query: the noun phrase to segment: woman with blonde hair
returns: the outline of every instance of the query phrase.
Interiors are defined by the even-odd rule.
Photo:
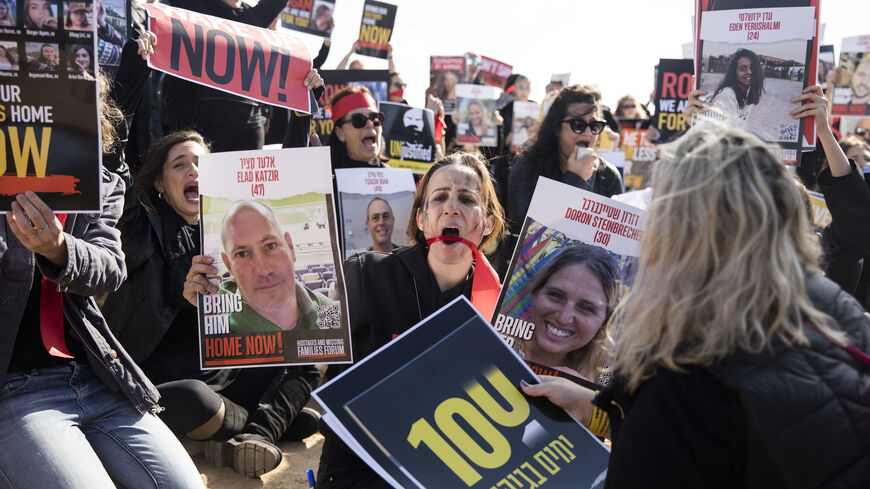
[[[530,395],[546,395],[581,418],[600,420],[604,410],[612,423],[613,450],[608,471],[607,487],[866,487],[870,474],[870,356],[870,318],[854,299],[822,275],[818,265],[819,251],[812,241],[807,213],[792,176],[771,149],[754,136],[734,128],[712,132],[694,129],[676,143],[654,168],[655,196],[651,204],[633,288],[614,314],[607,333],[614,346],[614,377],[609,387],[595,398],[593,411],[584,402],[591,394],[553,381],[525,388]]]

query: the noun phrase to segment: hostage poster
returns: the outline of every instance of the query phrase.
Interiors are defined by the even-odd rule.
[[[513,151],[518,152],[520,147],[528,140],[534,136],[537,132],[541,107],[539,103],[528,101],[515,101],[512,102],[513,106],[513,111],[512,133],[510,145]]]
[[[396,17],[397,6],[374,0],[365,0],[358,41],[360,48],[358,54],[384,59],[388,59],[388,47]]]
[[[408,168],[419,174],[424,174],[435,160],[434,113],[429,109],[412,107],[399,103],[380,101],[379,105],[380,111],[385,114],[383,136],[386,142],[386,152],[390,160],[387,164],[396,168]]]
[[[76,19],[85,19],[93,13],[81,4],[68,5],[61,2],[47,2],[44,9],[34,9],[42,16],[36,20],[19,10],[19,26],[1,27],[0,47],[5,53],[5,62],[0,63],[0,143],[3,147],[3,157],[0,161],[0,208],[8,210],[15,196],[28,190],[36,192],[54,212],[101,212],[101,136],[99,123],[97,86],[93,76],[97,67],[95,54],[97,45],[93,24],[82,21],[63,29],[59,28],[63,19],[63,5],[76,11]]]
[[[314,100],[302,82],[312,68],[311,58],[304,43],[284,32],[274,31],[156,3],[142,4],[149,14],[149,27],[159,40],[148,60],[150,67],[180,78],[254,100],[307,113],[314,111]]]
[[[500,93],[498,88],[484,85],[460,84],[456,86],[457,106],[454,117],[457,126],[456,139],[458,145],[483,146],[493,147],[497,145],[498,128],[495,122],[495,105]]]
[[[389,70],[324,70],[319,72],[324,81],[324,90],[321,98],[318,102],[319,108],[313,115],[311,123],[311,133],[317,135],[323,145],[329,144],[327,140],[333,129],[332,112],[328,102],[334,94],[347,86],[358,85],[365,86],[371,93],[374,99],[379,102],[388,100]]]
[[[626,204],[552,180],[541,177],[537,183],[492,321],[495,331],[538,372],[581,379],[582,383],[606,384],[608,374],[602,371],[608,360],[598,353],[607,320],[631,279],[631,271],[645,227],[646,212]]]
[[[339,215],[343,226],[342,247],[345,259],[355,254],[366,251],[379,251],[389,253],[396,249],[410,244],[407,231],[415,190],[414,176],[410,170],[393,168],[352,168],[335,170],[335,178],[338,191]]]
[[[815,143],[815,128],[811,119],[793,119],[790,114],[799,105],[790,101],[799,96],[804,88],[816,81],[818,41],[817,36],[818,0],[794,0],[790,2],[778,2],[776,7],[767,6],[764,2],[748,4],[742,0],[716,1],[698,0],[696,54],[697,87],[707,92],[704,100],[712,106],[705,118],[753,132],[765,141],[779,143],[781,161],[798,165],[802,149],[811,149]]]
[[[651,185],[652,166],[657,158],[657,152],[655,147],[647,138],[647,131],[642,129],[622,128],[620,147],[625,155],[625,181],[626,189],[636,190],[645,188]]]
[[[658,132],[657,142],[668,142],[677,138],[685,132],[688,128],[684,113],[688,99],[688,95],[692,90],[693,61],[689,59],[660,59],[657,72],[655,99],[655,112],[653,124]]]
[[[212,369],[264,365],[280,365],[351,362],[352,356],[333,201],[328,148],[294,148],[278,150],[256,150],[207,154],[200,157],[199,187],[201,204],[201,231],[202,253],[212,257],[219,274],[207,277],[219,287],[219,293],[199,297],[198,309],[201,369]]]
[[[333,15],[335,7],[335,1],[319,0],[289,0],[279,16],[279,24],[280,28],[309,34],[329,39],[331,35],[333,26]]]
[[[465,56],[430,56],[430,84],[428,92],[441,100],[444,106],[445,115],[454,115],[457,103],[456,94],[456,86],[460,83],[464,83],[466,76],[466,60]]]
[[[832,111],[833,116],[865,116],[870,115],[870,35],[843,38],[839,64],[840,70],[840,82],[834,87]]]
[[[519,390],[520,380],[538,384],[539,378],[505,345],[465,298],[461,296],[313,393],[313,397],[328,411],[323,420],[380,476],[397,488],[436,488],[440,489],[562,487],[603,488],[609,453],[602,443],[561,409],[542,398],[528,398]]]

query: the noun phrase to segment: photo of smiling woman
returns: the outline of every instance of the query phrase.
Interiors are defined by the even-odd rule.
[[[618,264],[608,251],[598,247],[580,244],[565,249],[558,254],[539,272],[535,274],[528,288],[532,299],[531,322],[535,324],[535,330],[530,340],[520,343],[519,350],[526,360],[567,372],[593,382],[601,382],[597,369],[600,356],[597,350],[607,322],[619,296],[621,274]]]
[[[764,75],[758,55],[748,49],[738,49],[730,59],[724,76],[712,96],[711,103],[714,107],[720,109],[726,114],[736,114],[737,119],[745,121],[748,117],[752,107],[758,105],[764,89]]]

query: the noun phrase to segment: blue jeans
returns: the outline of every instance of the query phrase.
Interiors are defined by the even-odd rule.
[[[112,392],[98,380],[87,364],[71,362],[67,366],[9,375],[0,396],[0,487],[19,488],[114,488],[203,488],[203,483],[198,471],[186,452],[170,430],[153,414],[141,414],[119,393]]]

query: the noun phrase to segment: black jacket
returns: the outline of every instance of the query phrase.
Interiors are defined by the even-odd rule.
[[[344,262],[344,269],[355,362],[359,361],[407,330],[460,295],[470,296],[472,278],[453,289],[442,293],[433,274],[426,261],[427,251],[424,246],[418,245],[389,254],[378,252],[365,252],[353,256]],[[321,431],[325,437],[318,476],[318,488],[390,488],[388,484],[379,477],[360,459],[330,430],[321,423]],[[333,377],[348,366],[332,364],[327,372],[327,378]]]
[[[521,155],[516,160],[511,168],[508,179],[507,200],[508,204],[507,213],[512,233],[518,233],[529,207],[539,175],[548,178],[607,197],[623,193],[622,179],[617,168],[600,158],[598,168],[589,182],[585,181],[578,175],[570,171],[562,173],[557,165],[547,165],[530,161],[526,155]]]
[[[804,327],[811,345],[790,347],[778,341],[758,354],[739,350],[709,368],[689,366],[683,374],[665,369],[643,384],[634,395],[626,394],[619,376],[594,402],[607,410],[613,421],[613,450],[609,464],[607,488],[663,488],[686,487],[723,488],[867,488],[870,481],[870,365],[864,364],[817,332]],[[807,291],[815,307],[831,316],[858,349],[870,353],[870,319],[857,302],[832,282],[818,275],[807,277]]]

